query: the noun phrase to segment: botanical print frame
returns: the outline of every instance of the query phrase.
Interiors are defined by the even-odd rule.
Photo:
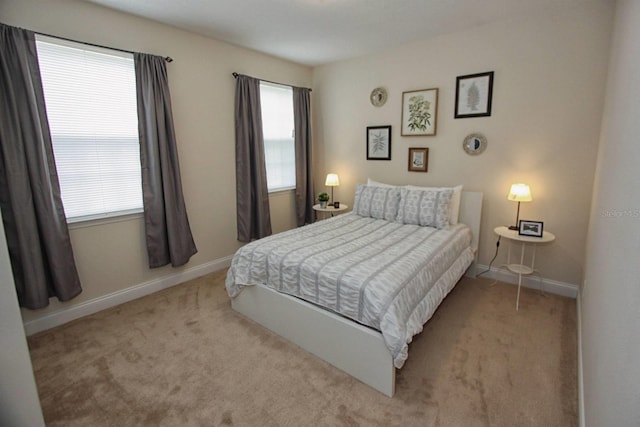
[[[384,126],[375,126],[367,127],[367,144],[366,146],[367,160],[391,160],[391,131],[392,127],[389,125]]]
[[[519,235],[535,237],[543,237],[543,222],[538,221],[520,220],[518,226],[518,233]]]
[[[428,158],[429,148],[421,148],[413,147],[408,150],[409,155],[408,158],[408,170],[418,172],[428,172]]]
[[[436,136],[437,126],[438,88],[426,89],[402,92],[402,121],[401,136]]]
[[[456,78],[455,118],[465,118],[491,116],[492,100],[492,91],[494,71],[489,72],[460,76]]]

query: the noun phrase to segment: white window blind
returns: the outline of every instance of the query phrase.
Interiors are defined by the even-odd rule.
[[[51,129],[53,148],[65,212],[69,222],[120,215],[143,211],[134,62],[131,54],[38,36],[37,47],[49,124]]]
[[[291,87],[261,82],[260,87],[261,106],[267,178],[269,192],[295,188],[296,184],[295,160],[294,125],[293,100],[293,92]]]

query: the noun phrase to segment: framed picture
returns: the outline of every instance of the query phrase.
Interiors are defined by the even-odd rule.
[[[536,221],[520,220],[519,223],[519,235],[535,237],[543,237],[543,222]]]
[[[377,126],[367,127],[367,144],[366,148],[367,152],[367,160],[391,160],[391,125],[387,126]]]
[[[465,118],[491,116],[493,78],[494,71],[482,73],[462,76],[457,77],[456,82],[455,118]]]
[[[427,172],[428,170],[428,158],[429,148],[409,148],[408,171]]]
[[[432,136],[436,135],[438,96],[438,88],[402,92],[402,123],[401,136]]]

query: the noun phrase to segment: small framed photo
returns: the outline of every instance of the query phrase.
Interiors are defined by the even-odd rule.
[[[543,237],[543,222],[535,221],[523,220],[519,220],[519,235],[535,237]]]
[[[418,172],[428,172],[428,158],[429,148],[409,148],[408,170]]]
[[[491,116],[493,78],[494,72],[488,72],[456,77],[455,118],[469,118],[476,117]]]
[[[431,89],[427,89],[403,92],[402,99],[402,123],[401,136],[436,136],[438,96],[438,88]]]
[[[367,152],[367,160],[391,160],[391,125],[387,126],[377,126],[367,127],[367,144],[366,148]]]

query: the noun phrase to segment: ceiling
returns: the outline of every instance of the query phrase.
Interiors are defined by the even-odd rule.
[[[314,66],[364,55],[409,42],[428,38],[500,20],[521,19],[538,14],[570,13],[575,5],[605,0],[85,0],[90,2],[164,23],[236,45],[249,48],[305,65]]]

